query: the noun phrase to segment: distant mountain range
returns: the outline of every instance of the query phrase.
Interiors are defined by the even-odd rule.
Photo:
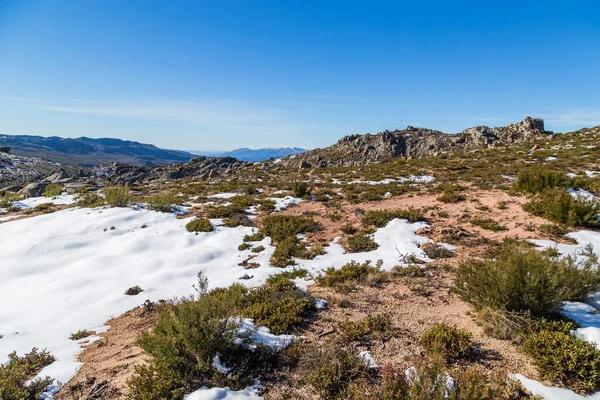
[[[226,152],[214,152],[192,151],[190,153],[212,157],[233,157],[239,160],[253,162],[267,160],[271,158],[279,158],[306,152],[308,150],[296,147],[283,147],[279,148],[263,148],[257,149],[241,148]]]
[[[85,137],[75,138],[46,137],[26,135],[0,135],[0,147],[6,146],[11,148],[11,153],[22,156],[34,157],[66,164],[72,164],[90,167],[104,163],[117,162],[142,166],[148,166],[168,164],[190,161],[195,155],[182,151],[161,149],[153,145],[119,139],[107,138],[94,139]]]

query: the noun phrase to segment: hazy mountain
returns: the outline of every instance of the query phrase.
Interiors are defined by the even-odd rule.
[[[13,154],[30,157],[36,157],[56,162],[86,166],[92,166],[109,162],[117,162],[135,165],[146,165],[146,166],[186,162],[192,159],[194,155],[182,151],[161,149],[153,145],[118,139],[106,138],[94,139],[85,137],[73,138],[48,137],[24,135],[9,135],[1,134],[0,139],[0,146],[9,146]]]
[[[192,151],[193,154],[203,155],[211,157],[233,157],[239,160],[253,162],[267,160],[271,158],[280,158],[286,156],[302,153],[308,151],[304,149],[296,147],[282,147],[280,148],[263,148],[257,149],[241,148],[226,152],[214,152]]]

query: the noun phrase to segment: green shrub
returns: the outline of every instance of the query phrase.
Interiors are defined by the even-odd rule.
[[[338,400],[348,399],[351,384],[359,380],[373,379],[373,372],[369,367],[365,365],[364,360],[356,354],[347,349],[342,348],[336,343],[328,343],[324,345],[310,345],[303,349],[300,361],[300,370],[305,383],[310,385],[322,399],[333,400]]]
[[[168,213],[172,212],[172,205],[180,203],[180,199],[170,193],[167,192],[158,194],[152,196],[147,199],[148,207],[149,209],[161,212]]]
[[[376,250],[379,246],[370,236],[364,233],[359,233],[352,236],[348,237],[345,244],[345,248],[348,252],[352,253],[365,252]]]
[[[271,258],[272,265],[276,267],[283,267],[294,264],[292,257],[303,259],[312,259],[316,255],[306,248],[306,243],[302,241],[295,236],[290,236],[278,242],[277,246]]]
[[[186,228],[188,232],[210,232],[215,229],[211,222],[206,218],[201,217],[197,217],[186,224]]]
[[[18,201],[18,197],[7,192],[2,195],[0,195],[0,208],[3,208],[10,209],[13,203],[17,201]]]
[[[407,209],[383,210],[368,211],[363,217],[362,221],[365,226],[385,227],[392,219],[405,219],[412,223],[422,220],[424,220],[424,216],[422,212],[415,208],[411,207]]]
[[[54,204],[50,203],[43,203],[36,205],[33,210],[35,212],[50,213],[54,211],[55,211],[55,207]]]
[[[100,206],[104,205],[105,201],[99,196],[95,193],[86,193],[84,194],[79,196],[78,199],[78,203],[77,203],[79,207],[90,208],[100,207]]]
[[[251,247],[251,251],[254,253],[259,253],[263,251],[264,249],[265,251],[265,247],[261,245],[257,246],[256,246],[252,248]]]
[[[105,198],[107,203],[112,207],[127,207],[130,200],[129,186],[125,185],[125,186],[108,187],[104,189]]]
[[[377,336],[381,338],[389,338],[391,335],[392,325],[390,316],[386,314],[381,314],[377,315],[370,315],[361,320],[355,321],[345,320],[338,323],[338,327],[341,333],[351,340],[356,341],[369,337]]]
[[[539,193],[546,190],[566,185],[568,178],[563,174],[559,172],[540,170],[535,170],[531,171],[521,171],[515,184],[516,190],[523,193],[530,193],[532,194]]]
[[[268,199],[264,199],[259,202],[260,206],[260,209],[264,211],[266,213],[271,213],[275,211],[276,209],[276,202],[273,200]]]
[[[44,191],[44,196],[47,197],[54,197],[58,196],[62,194],[62,185],[55,183],[54,183],[47,185]]]
[[[323,275],[317,276],[316,281],[322,286],[345,290],[347,284],[357,282],[365,282],[370,275],[379,275],[383,274],[380,268],[372,265],[369,260],[361,264],[353,261],[352,261],[338,269],[331,267],[325,270]]]
[[[421,244],[420,248],[426,255],[426,256],[432,259],[437,259],[450,258],[454,257],[454,252],[451,250],[440,244],[435,243],[431,242],[428,242]]]
[[[582,198],[575,198],[563,189],[556,188],[542,193],[537,198],[527,203],[523,206],[524,210],[538,216],[541,216],[555,222],[574,227],[583,227],[596,228],[600,227],[600,223],[597,218],[600,213],[600,202],[595,201]]]
[[[314,302],[310,294],[300,289],[290,280],[276,279],[278,280],[272,280],[270,284],[261,286],[249,292],[245,300],[246,307],[242,310],[242,315],[254,319],[256,326],[265,326],[269,328],[273,334],[279,335],[287,332],[302,323],[309,312],[313,308]]]
[[[143,333],[137,344],[153,358],[148,365],[136,368],[136,374],[129,383],[132,398],[148,400],[153,399],[178,399],[182,394],[204,385],[217,386],[227,385],[235,389],[251,384],[272,357],[272,353],[269,349],[259,345],[254,351],[247,347],[234,342],[234,338],[238,337],[236,322],[230,319],[236,311],[244,308],[247,290],[244,286],[235,284],[225,289],[216,289],[200,295],[197,299],[184,299],[177,304],[168,304],[160,308],[157,321],[151,331]],[[218,373],[213,365],[215,354],[219,354],[220,362],[232,369],[228,375]]]
[[[236,214],[233,214],[231,217],[227,218],[223,221],[223,225],[227,227],[233,228],[239,226],[253,226],[253,223],[245,213],[240,213]]]
[[[270,236],[274,241],[278,242],[292,236],[308,232],[313,232],[317,230],[318,226],[312,217],[308,217],[277,214],[266,216],[263,220],[263,224],[262,233],[266,236]]]
[[[71,334],[70,339],[73,340],[78,340],[89,337],[90,336],[94,333],[91,332],[86,330],[80,330],[73,334]]]
[[[283,271],[283,272],[272,275],[269,276],[266,281],[267,283],[272,285],[276,285],[282,281],[293,280],[293,279],[302,278],[308,276],[308,270],[301,268],[295,268],[288,271]]]
[[[532,357],[543,378],[565,385],[582,394],[593,392],[600,387],[600,351],[593,345],[575,337],[568,332],[564,332],[564,327],[554,330],[547,326],[524,338],[522,345],[523,350]]]
[[[466,200],[466,196],[459,192],[463,191],[463,187],[455,185],[444,185],[441,187],[442,191],[442,195],[436,199],[444,203],[455,203]]]
[[[472,224],[480,227],[483,229],[492,231],[497,232],[502,231],[506,231],[508,228],[502,225],[498,224],[498,222],[490,218],[486,218],[488,219],[473,219],[469,221]]]
[[[30,352],[20,357],[14,352],[8,355],[8,362],[0,365],[0,399],[5,399],[34,400],[39,399],[41,395],[53,381],[49,377],[33,379],[30,383],[29,380],[39,373],[44,367],[54,362],[54,357],[45,350],[39,351],[34,347]]]
[[[309,188],[307,183],[302,181],[294,180],[292,183],[292,190],[294,194],[295,197],[297,197],[301,198],[309,195],[310,193],[310,188]]]
[[[252,245],[246,242],[244,242],[238,246],[238,250],[240,251],[244,251],[249,249],[252,248]]]
[[[355,234],[357,231],[357,230],[353,225],[349,224],[345,224],[345,225],[340,228],[340,229],[344,234],[351,235]]]
[[[238,214],[245,214],[245,208],[237,204],[232,204],[225,206],[217,206],[210,208],[206,211],[206,217],[211,219],[222,218],[230,218]]]
[[[593,256],[586,260],[578,261],[572,258],[556,259],[515,241],[506,241],[498,250],[495,259],[483,260],[468,260],[459,264],[454,289],[461,298],[478,308],[504,309],[510,312],[529,312],[534,316],[550,316],[558,312],[563,301],[581,301],[588,293],[600,289],[600,275],[597,258]]]
[[[244,244],[245,243],[250,242],[261,241],[265,238],[265,234],[264,233],[260,231],[256,231],[256,232],[250,235],[245,235],[243,239]]]
[[[129,288],[125,291],[125,295],[132,296],[137,295],[144,291],[139,285],[137,285]]]
[[[462,330],[444,323],[440,323],[435,325],[423,334],[419,340],[419,344],[428,352],[441,352],[448,360],[458,360],[469,356],[471,352],[473,344],[472,340],[472,336],[468,331]]]

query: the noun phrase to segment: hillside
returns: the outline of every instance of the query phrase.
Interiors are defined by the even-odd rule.
[[[504,127],[491,128],[486,126],[479,126],[466,129],[458,134],[449,134],[425,128],[408,127],[402,130],[386,131],[375,134],[355,135],[346,136],[330,147],[312,150],[301,154],[284,157],[281,162],[285,166],[308,168],[317,167],[333,167],[354,166],[385,162],[401,157],[408,158],[418,158],[434,156],[462,151],[468,151],[484,149],[497,146],[509,145],[552,137],[552,132],[545,131],[543,120],[528,117],[521,122]]]
[[[194,155],[181,151],[161,149],[153,145],[119,139],[105,138],[95,139],[86,137],[74,138],[47,137],[24,135],[0,135],[0,146],[9,146],[13,154],[30,157],[34,157],[60,163],[80,165],[88,167],[105,163],[116,162],[134,165],[146,165],[144,166],[167,164],[190,161]]]

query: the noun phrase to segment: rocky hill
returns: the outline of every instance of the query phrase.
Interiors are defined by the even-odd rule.
[[[0,188],[11,185],[18,184],[40,180],[60,167],[60,164],[40,159],[41,158],[19,156],[5,151],[0,151]]]
[[[330,147],[312,150],[301,154],[284,157],[279,163],[285,166],[304,168],[354,166],[384,162],[398,157],[419,158],[438,155],[451,152],[476,150],[491,147],[537,140],[541,138],[547,138],[554,133],[544,129],[543,119],[527,117],[521,122],[504,127],[496,127],[478,126],[469,128],[458,134],[449,134],[434,130],[409,126],[402,130],[386,131],[375,134],[355,135],[346,136]]]
[[[116,162],[144,166],[159,165],[184,162],[191,160],[195,155],[181,151],[161,149],[153,145],[130,141],[108,138],[94,139],[85,137],[74,138],[47,137],[24,135],[0,135],[0,146],[10,147],[13,154],[30,157],[35,157],[61,163],[79,165],[89,167],[105,163]]]
[[[214,179],[223,176],[229,176],[234,175],[241,170],[253,164],[228,157],[207,157],[203,156],[194,159],[186,163],[151,167],[146,167],[115,163],[111,164],[105,164],[99,167],[95,168],[95,175],[103,179],[108,183],[113,185],[134,184],[141,184],[158,180],[167,181],[185,178],[194,179]]]

